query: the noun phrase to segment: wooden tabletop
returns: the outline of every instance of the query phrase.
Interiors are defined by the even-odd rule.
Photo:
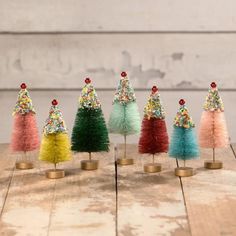
[[[1,144],[0,152],[0,235],[10,236],[14,235],[31,236],[57,235],[84,236],[144,236],[164,235],[185,236],[216,236],[220,235],[231,236],[236,235],[236,162],[235,158],[236,144],[229,148],[216,150],[216,157],[224,162],[224,168],[220,170],[207,170],[203,168],[204,159],[212,159],[212,150],[201,150],[201,160],[187,161],[187,165],[196,168],[196,176],[181,178],[175,176],[173,171],[177,164],[182,164],[164,154],[155,158],[157,162],[162,162],[163,172],[156,174],[147,174],[143,172],[143,164],[151,161],[151,157],[147,155],[141,155],[137,153],[137,147],[133,145],[128,145],[128,156],[135,158],[135,165],[118,167],[118,190],[116,194],[116,187],[114,157],[114,152],[112,147],[110,153],[105,153],[94,154],[93,158],[100,159],[100,168],[95,171],[81,171],[80,166],[80,160],[89,158],[87,154],[76,154],[71,162],[64,163],[59,166],[66,170],[66,177],[62,179],[52,180],[45,178],[45,170],[52,168],[53,165],[37,161],[37,153],[28,158],[35,159],[35,168],[30,170],[15,170],[15,163],[20,157],[9,153],[8,145]],[[118,155],[122,155],[122,144],[118,148]]]

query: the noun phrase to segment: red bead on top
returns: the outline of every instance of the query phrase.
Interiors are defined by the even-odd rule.
[[[58,101],[55,99],[52,101],[52,105],[56,106],[57,104],[58,106]]]
[[[212,82],[211,85],[212,88],[216,88],[217,86],[218,85],[214,82]]]
[[[184,105],[185,104],[185,100],[184,99],[180,99],[179,102],[180,105]]]
[[[122,77],[126,77],[127,75],[127,73],[126,72],[122,72],[121,75]]]
[[[85,81],[86,85],[87,84],[91,83],[91,79],[90,78],[86,78]]]
[[[27,87],[25,83],[22,83],[20,87],[22,88],[20,89],[26,89]]]
[[[153,94],[154,93],[158,91],[158,90],[157,86],[153,86],[152,89]]]

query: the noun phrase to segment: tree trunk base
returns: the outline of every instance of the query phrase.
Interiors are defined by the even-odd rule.
[[[193,176],[195,174],[195,170],[193,168],[189,167],[177,167],[179,168],[175,168],[175,175],[181,177],[186,177]]]
[[[222,169],[223,167],[223,163],[220,161],[216,161],[218,160],[214,161],[205,161],[204,163],[204,167],[208,169]]]
[[[117,160],[117,164],[120,165],[133,165],[134,163],[134,159],[130,158],[118,158]]]
[[[161,164],[157,163],[147,163],[149,164],[145,164],[144,167],[144,172],[148,173],[152,173],[161,172],[162,168]]]
[[[94,170],[98,169],[98,167],[99,161],[97,160],[82,160],[81,163],[81,169],[84,170]]]
[[[58,169],[54,170],[56,169],[50,169],[52,170],[47,170],[45,174],[47,178],[52,179],[64,178],[65,176],[65,171],[62,169]]]
[[[17,170],[18,169],[20,170],[33,169],[34,167],[34,166],[32,162],[22,161],[18,161],[20,162],[16,162],[15,166]]]

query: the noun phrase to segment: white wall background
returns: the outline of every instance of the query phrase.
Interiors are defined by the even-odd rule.
[[[136,92],[141,113],[149,93],[148,89],[154,84],[159,86],[167,114],[167,120],[170,133],[172,121],[178,107],[178,98],[186,98],[190,110],[198,126],[202,106],[210,81],[216,81],[221,89],[226,109],[226,116],[232,141],[236,143],[236,127],[234,106],[236,97],[236,2],[232,0],[184,0],[180,1],[172,0],[131,0],[127,1],[109,0],[43,0],[39,1],[33,0],[0,0],[0,142],[9,142],[12,126],[11,112],[16,100],[19,85],[25,81],[31,89],[31,95],[37,111],[38,124],[41,130],[48,113],[51,99],[55,97],[59,99],[66,122],[71,131],[77,107],[77,99],[85,77],[91,77],[102,101],[104,112],[107,119],[111,110],[111,101],[122,70],[127,70]],[[129,142],[135,142],[138,137],[130,137]]]

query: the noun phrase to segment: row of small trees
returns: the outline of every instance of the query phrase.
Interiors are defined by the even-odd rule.
[[[79,101],[79,107],[76,116],[72,134],[71,145],[68,136],[68,132],[60,110],[58,106],[58,102],[54,98],[49,112],[49,116],[43,128],[43,136],[40,149],[40,160],[47,161],[53,163],[56,169],[57,163],[69,160],[71,159],[71,150],[75,152],[89,152],[89,160],[82,163],[82,169],[97,169],[98,165],[97,161],[92,159],[91,153],[105,151],[109,151],[109,143],[108,132],[124,135],[124,155],[118,159],[118,164],[132,164],[134,159],[126,157],[126,136],[133,134],[137,134],[140,130],[140,119],[134,91],[127,76],[126,72],[122,72],[120,81],[113,102],[113,108],[109,120],[107,129],[100,102],[90,79],[86,79]],[[185,160],[196,158],[199,156],[198,144],[194,130],[195,125],[182,98],[179,102],[180,106],[178,111],[174,120],[174,129],[169,147],[169,140],[165,120],[165,112],[161,101],[159,92],[157,87],[153,86],[145,108],[141,128],[141,133],[139,141],[139,152],[153,155],[153,163],[148,164],[147,172],[155,172],[161,170],[160,166],[154,163],[154,155],[159,153],[168,152],[170,156],[178,159]],[[22,152],[26,153],[38,149],[40,145],[38,132],[36,124],[35,111],[25,84],[22,84],[14,110],[14,125],[12,137],[11,147],[14,152]],[[216,84],[213,82],[210,87],[208,96],[207,96],[200,124],[199,142],[201,147],[210,148],[218,148],[227,147],[228,143],[228,136],[224,114],[224,110],[223,103],[219,95]],[[27,168],[26,161],[24,160],[16,165],[21,168]],[[213,154],[213,164],[217,162]],[[210,167],[208,162],[204,167]]]

